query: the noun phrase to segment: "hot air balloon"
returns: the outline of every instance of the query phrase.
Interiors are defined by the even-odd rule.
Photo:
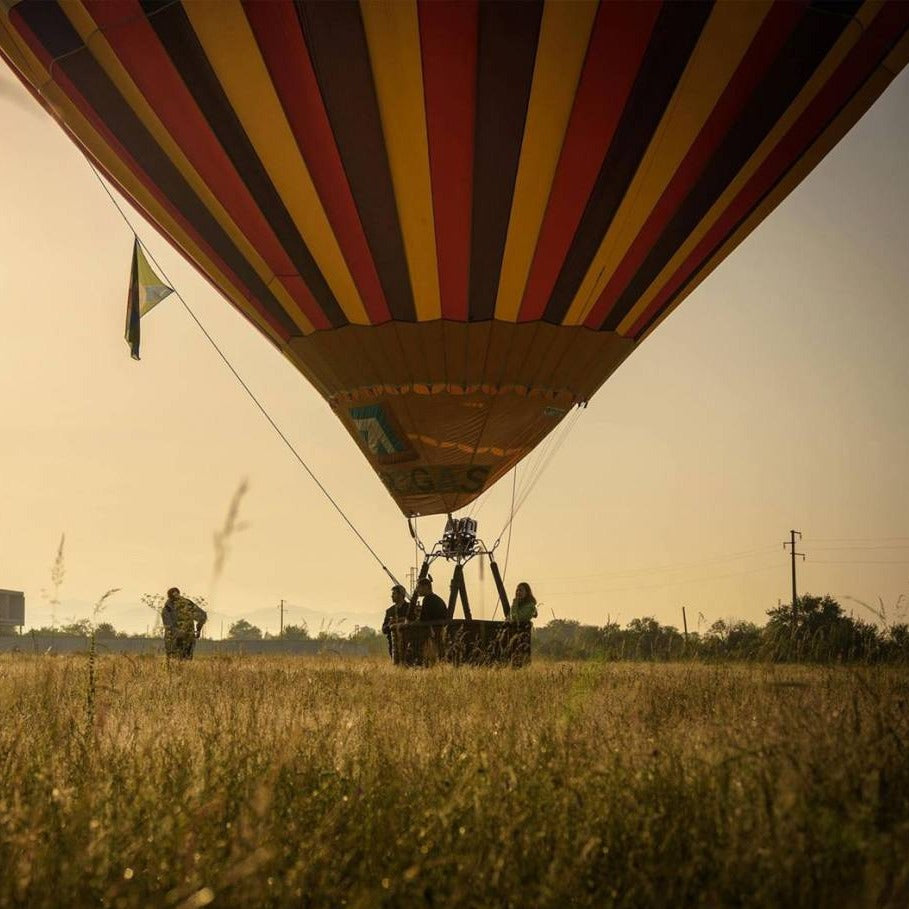
[[[253,2],[249,0],[1,0],[0,52],[37,99],[100,170],[317,389],[329,404],[405,515],[450,513],[472,502],[554,430],[572,408],[585,404],[620,364],[812,169],[879,96],[909,58],[909,2],[587,2],[415,2]]]
[[[271,2],[139,0],[4,1],[0,30],[1,53],[37,98],[106,176],[319,389],[405,515],[447,513],[467,505],[533,449],[577,405],[585,403],[628,355],[795,186],[864,112],[906,62],[909,4],[902,2],[388,2]]]

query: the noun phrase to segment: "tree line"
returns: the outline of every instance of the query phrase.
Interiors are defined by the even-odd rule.
[[[875,624],[848,614],[833,597],[806,595],[797,599],[795,605],[781,605],[768,610],[765,626],[742,620],[717,620],[706,631],[684,634],[676,626],[662,624],[652,617],[634,618],[624,627],[613,621],[602,626],[588,625],[572,619],[555,619],[533,630],[533,651],[537,656],[555,659],[645,660],[720,659],[795,662],[909,662],[909,623],[888,621],[884,610],[873,610],[881,624]],[[338,642],[353,642],[379,656],[387,651],[384,635],[369,626],[356,626],[349,632],[342,632],[339,626],[324,628],[313,634],[305,623],[286,625],[276,636],[241,618],[230,625],[226,639],[238,641],[270,640]],[[94,636],[96,640],[116,638],[147,638],[146,633],[132,634],[117,631],[110,622],[93,623],[87,619],[59,626],[33,629],[36,635]],[[0,634],[16,634],[12,626],[0,626]]]
[[[800,662],[909,662],[909,623],[889,623],[883,610],[877,613],[881,626],[849,615],[833,597],[808,595],[797,598],[795,605],[780,605],[769,610],[767,623],[762,626],[743,620],[717,620],[704,632],[681,633],[675,626],[663,625],[651,617],[633,619],[623,628],[613,621],[601,626],[584,625],[574,620],[556,619],[534,631],[534,654],[555,659],[667,660],[689,658]]]

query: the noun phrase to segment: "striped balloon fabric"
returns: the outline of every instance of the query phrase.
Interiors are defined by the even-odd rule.
[[[803,178],[871,105],[909,58],[909,2],[412,2],[269,2],[148,0],[0,0],[0,51],[34,95],[96,165],[225,296],[298,367],[328,401],[406,515],[448,512],[466,505],[536,446],[574,406],[585,402],[631,352]]]

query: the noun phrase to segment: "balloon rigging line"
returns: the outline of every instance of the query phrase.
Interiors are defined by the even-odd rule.
[[[544,450],[536,473],[525,485],[515,509],[516,513],[521,508],[547,469],[557,453],[563,445],[579,420],[582,414],[582,406],[577,406],[575,412],[568,420],[562,432],[555,437],[553,445]]]
[[[489,496],[490,488],[487,488],[470,504],[467,517],[472,518],[476,518]]]
[[[503,584],[504,585],[507,573],[507,569],[510,552],[511,539],[512,535],[512,523],[514,515],[515,495],[517,472],[517,464],[512,472],[513,479],[511,500],[510,517],[508,523],[508,539],[506,547],[506,552],[503,570],[501,575]],[[495,618],[499,604],[497,599],[492,616],[493,621]]]
[[[582,410],[579,406],[575,413],[569,418],[563,430],[555,439],[553,443],[549,448],[544,450],[535,473],[527,482],[520,495],[514,511],[515,516],[519,511],[566,440],[580,418]]]
[[[511,545],[513,525],[513,518],[515,510],[515,493],[516,487],[517,467],[513,471],[513,478],[512,493],[510,515],[508,530],[508,538],[506,548],[506,554],[502,573],[503,583],[506,577]]]
[[[555,447],[560,434],[553,434],[541,448],[526,472],[517,496],[517,508],[519,508],[531,490],[536,484],[548,464],[548,455]],[[567,425],[561,429],[563,434],[565,430]],[[513,508],[512,517],[515,510]]]
[[[567,423],[562,429],[561,433],[553,435],[542,448],[522,478],[522,484],[517,493],[517,500],[513,505],[508,521],[502,532],[509,529],[515,517],[547,468],[551,460],[551,456],[559,448],[559,439],[566,435],[572,423]]]
[[[536,482],[541,472],[541,466],[546,458],[547,453],[553,445],[559,433],[552,433],[546,437],[545,441],[533,451],[532,457],[528,461],[527,468],[522,478],[522,483],[518,493],[519,504]],[[510,514],[510,520],[513,520],[515,511],[513,498]],[[499,534],[499,540],[510,524],[506,523]],[[564,425],[561,430],[564,431]]]
[[[537,460],[533,466],[529,468],[528,473],[536,472],[530,480],[521,480],[524,487],[506,523],[501,530],[493,547],[495,549],[505,532],[510,528],[518,512],[526,501],[529,495],[580,418],[582,408],[578,407],[576,411],[563,425],[562,431],[557,438],[550,436],[550,441],[555,439]]]
[[[347,516],[343,510],[301,456],[230,362],[226,356],[179,292],[174,288],[174,293],[203,334],[253,402],[295,458],[352,531],[395,584],[399,584],[398,580]],[[128,218],[90,160],[86,159],[92,171],[136,239],[143,248],[168,285],[173,288],[173,283],[139,237]]]

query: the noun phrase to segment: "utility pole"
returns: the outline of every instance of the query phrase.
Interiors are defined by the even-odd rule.
[[[801,539],[801,532],[794,530],[790,530],[790,541],[783,543],[784,551],[787,546],[791,547],[792,598],[792,604],[793,618],[795,619],[797,612],[797,595],[796,572],[796,556],[800,556],[804,562],[805,554],[796,552],[796,535]]]
[[[279,637],[283,637],[284,617],[284,599],[281,599],[280,604],[280,628]]]
[[[684,634],[686,642],[688,638],[688,633],[687,620],[685,606],[682,606],[682,611]]]

